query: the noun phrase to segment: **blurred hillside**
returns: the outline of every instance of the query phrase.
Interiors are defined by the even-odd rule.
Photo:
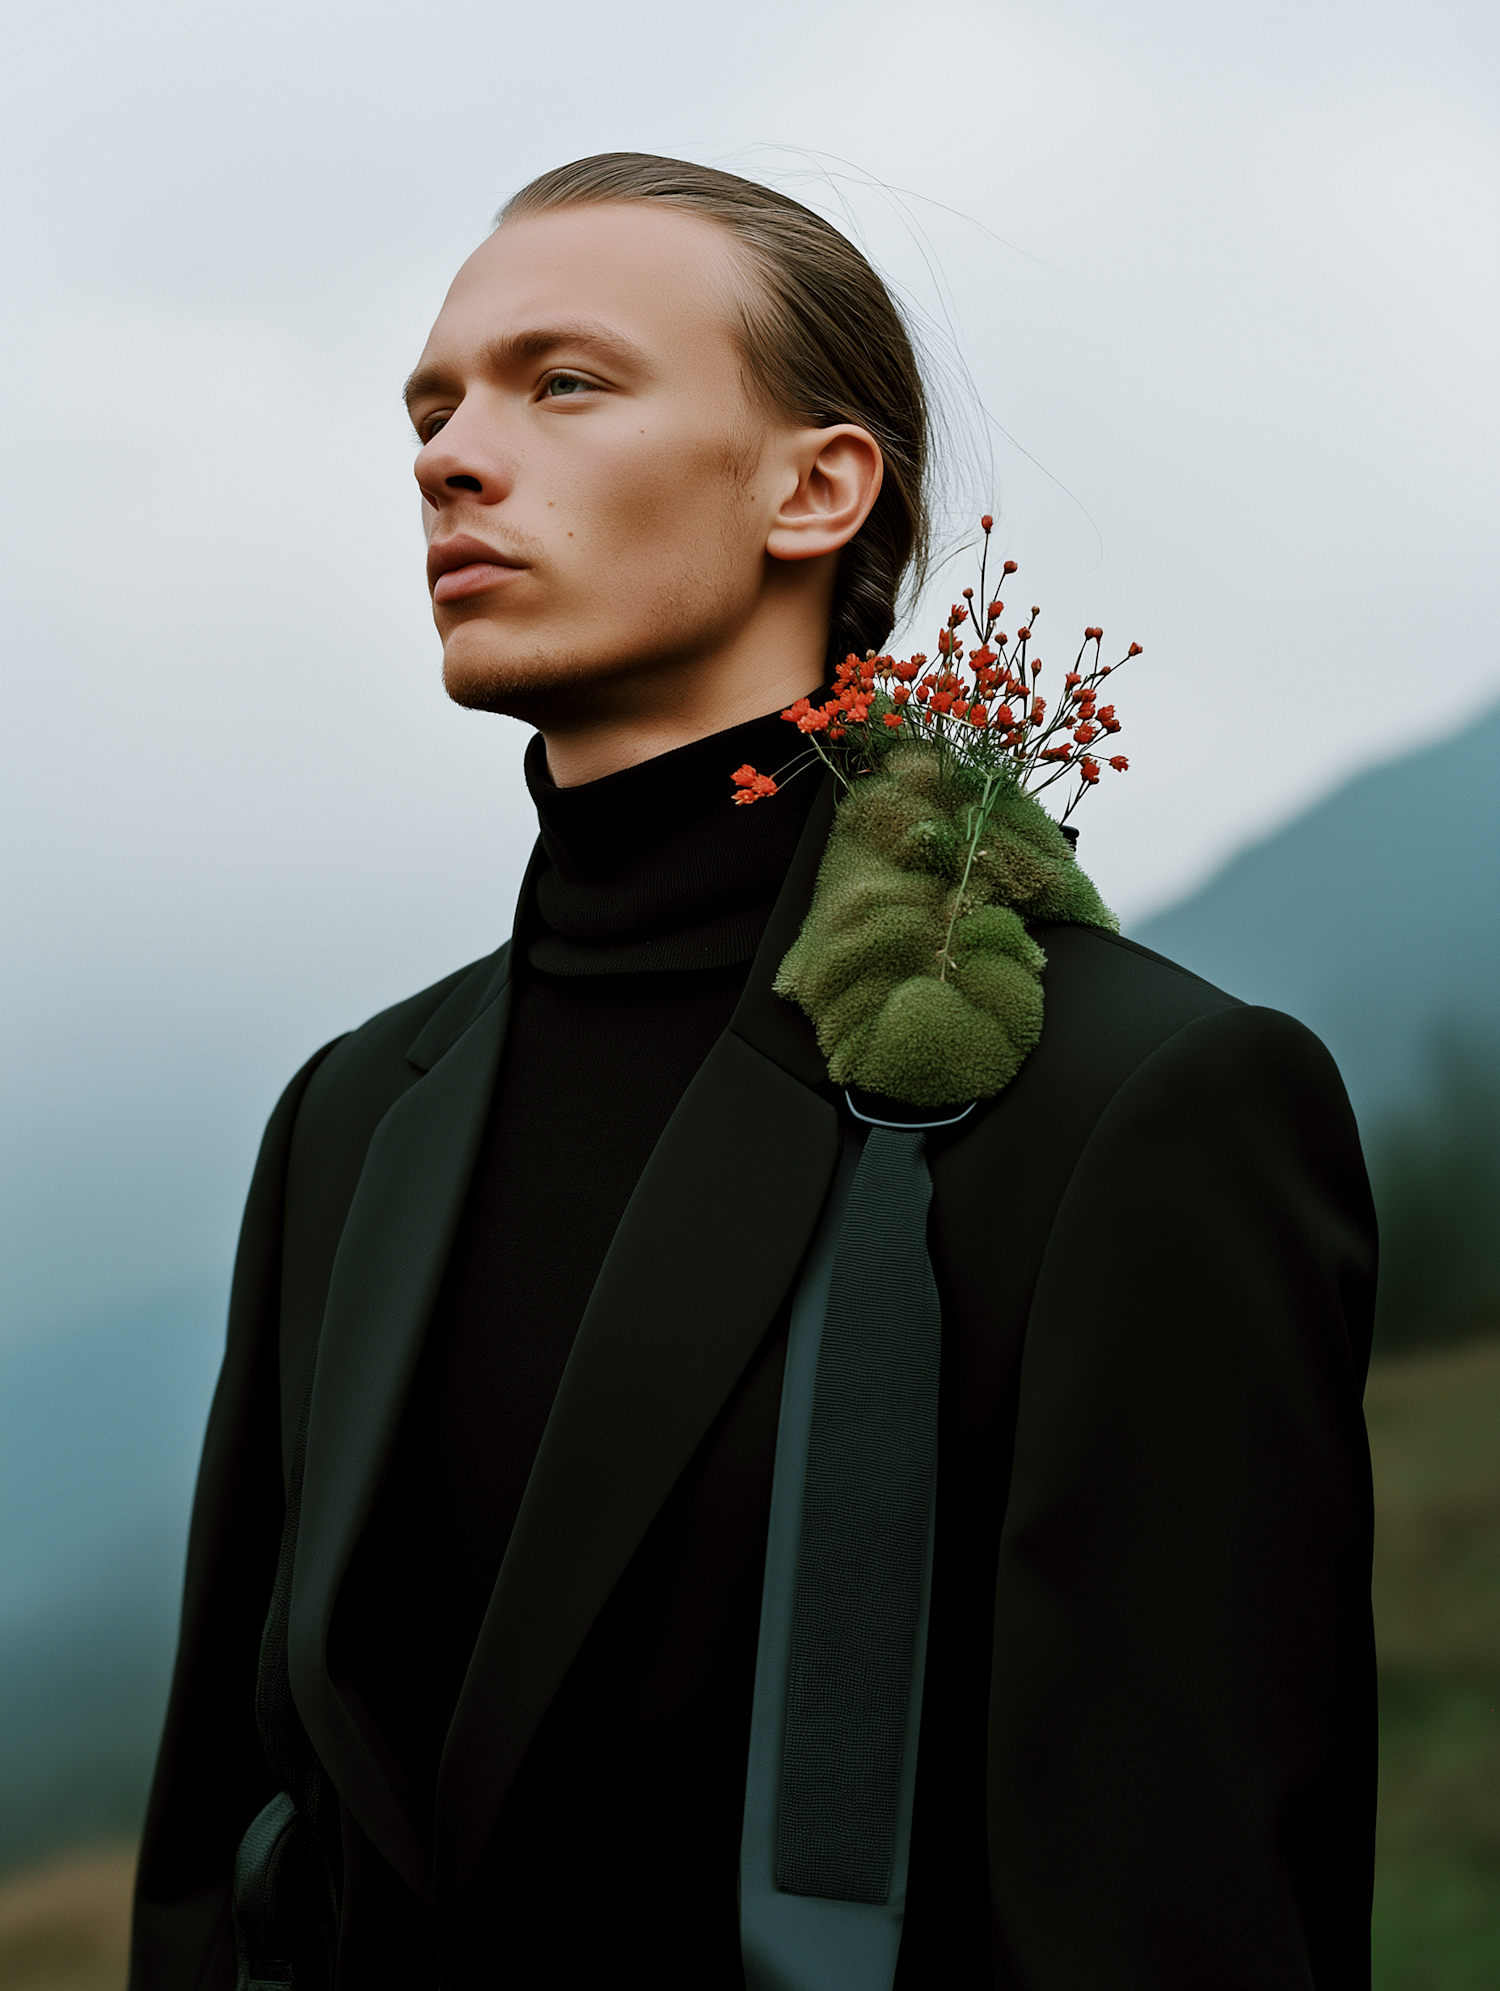
[[[1382,1127],[1396,1111],[1424,1107],[1430,1085],[1429,1054],[1440,1035],[1492,1052],[1500,1046],[1500,705],[1468,728],[1415,754],[1365,771],[1263,841],[1240,853],[1195,893],[1160,915],[1133,926],[1132,936],[1249,1002],[1285,1009],[1308,1023],[1334,1051],[1366,1132]]]
[[[1361,1124],[1382,1224],[1381,1303],[1376,1345],[1386,1350],[1437,1344],[1487,1332],[1500,1322],[1500,778],[1500,706],[1464,731],[1408,757],[1368,771],[1261,843],[1241,853],[1193,896],[1132,930],[1134,937],[1246,1000],[1290,1011],[1322,1036],[1340,1065]]]
[[[1366,1400],[1375,1475],[1377,1540],[1374,1593],[1381,1676],[1381,1780],[1374,1931],[1375,1991],[1492,1991],[1500,1982],[1500,1339],[1454,1349],[1400,1356],[1376,1363]]]
[[[1500,788],[1489,768],[1500,747],[1500,709],[1452,740],[1361,776],[1231,864],[1188,901],[1138,928],[1135,936],[1240,995],[1297,1013],[1328,1041],[1349,1080],[1376,1176],[1384,1242],[1384,1295],[1379,1344],[1387,1350],[1433,1346],[1500,1328]],[[227,1276],[181,1285],[182,1267],[162,1265],[159,1300],[46,1337],[0,1358],[0,1450],[6,1481],[0,1548],[0,1865],[13,1870],[59,1848],[122,1835],[138,1822],[165,1691],[194,1464],[220,1347]],[[1449,1683],[1444,1707],[1459,1708],[1468,1689]]]

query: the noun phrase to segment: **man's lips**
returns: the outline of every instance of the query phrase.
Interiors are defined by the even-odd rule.
[[[483,542],[463,535],[449,540],[432,542],[428,551],[428,576],[434,603],[449,603],[481,593],[512,580],[526,569],[522,564],[501,554]]]

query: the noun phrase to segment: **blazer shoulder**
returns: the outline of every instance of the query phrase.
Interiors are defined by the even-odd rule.
[[[318,1333],[334,1258],[374,1132],[394,1104],[493,1001],[505,984],[508,948],[503,948],[379,1013],[331,1046],[313,1071],[294,1113],[281,1188],[280,1333],[284,1431],[289,1442]]]
[[[1226,1007],[1241,1007],[1241,1000],[1173,960],[1119,934],[1086,925],[1038,924],[1031,930],[1051,962],[1056,961],[1064,977],[1088,980],[1107,1000],[1139,1000],[1164,1003],[1174,1012],[1205,1014]]]
[[[348,1204],[372,1135],[388,1110],[471,1024],[505,985],[508,945],[382,1011],[334,1043],[321,1058],[303,1090],[290,1137],[287,1180],[288,1216],[327,1205],[329,1213]]]
[[[335,1042],[310,1080],[301,1119],[339,1105],[351,1107],[373,1094],[383,1096],[388,1106],[463,1033],[503,985],[509,952],[508,943],[495,952],[470,963],[419,992],[383,1010]]]
[[[1266,1006],[1237,1004],[1195,1019],[1176,1032],[1140,1070],[1139,1077],[1145,1092],[1168,1090],[1184,1099],[1217,1100],[1232,1116],[1242,1117],[1250,1107],[1264,1119],[1279,1117],[1287,1128],[1318,1129],[1358,1157],[1360,1139],[1355,1115],[1335,1059],[1321,1039],[1298,1018]]]
[[[1045,1010],[1041,1045],[1028,1062],[1040,1073],[1059,1066],[1075,1072],[1088,1069],[1107,1094],[1139,1063],[1180,1030],[1196,1020],[1244,1007],[1238,999],[1171,961],[1114,934],[1087,926],[1039,922],[1031,931],[1047,957],[1043,975]]]
[[[1033,930],[1048,959],[1044,972],[1045,1012],[1042,1043],[1032,1060],[1039,1072],[1065,1070],[1081,1079],[1087,1073],[1098,1107],[1144,1063],[1164,1058],[1167,1068],[1213,1065],[1296,1072],[1307,1085],[1336,1096],[1347,1111],[1343,1084],[1334,1059],[1320,1039],[1300,1020],[1274,1008],[1249,1004],[1168,959],[1119,936],[1083,926],[1038,926]]]

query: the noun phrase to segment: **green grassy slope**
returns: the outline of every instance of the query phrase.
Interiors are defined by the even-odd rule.
[[[1492,1340],[1454,1350],[1393,1358],[1376,1365],[1366,1399],[1378,1502],[1375,1598],[1382,1692],[1382,1778],[1374,1939],[1376,1991],[1493,1991],[1500,1983],[1500,1384],[1500,1342]]]

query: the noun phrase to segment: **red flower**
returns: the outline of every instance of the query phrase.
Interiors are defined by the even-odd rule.
[[[1097,737],[1098,728],[1089,723],[1085,722],[1074,728],[1073,739],[1080,745],[1087,746]]]
[[[991,515],[986,514],[981,516],[981,528],[987,534],[992,530],[993,524],[993,519]]]
[[[1007,728],[1013,727],[1016,723],[1014,714],[1009,704],[1003,703],[997,709],[995,715],[995,721],[997,725]]]
[[[1004,562],[1003,572],[1008,575],[1018,570],[1018,563],[1009,559]]]
[[[888,728],[895,729],[901,727],[904,722],[904,713],[899,711],[885,713],[883,720],[884,725]]]
[[[905,707],[911,696],[911,686],[902,684],[896,687],[892,694],[894,704],[898,707]]]
[[[908,660],[893,664],[893,675],[903,683],[908,684],[917,676],[919,665],[915,660]]]
[[[1135,642],[1132,642],[1129,647],[1127,655],[1133,657],[1142,653],[1142,646]]]
[[[1100,777],[1100,771],[1099,764],[1093,759],[1085,757],[1080,764],[1080,774],[1084,783],[1090,785],[1096,784]]]
[[[1128,770],[1129,763],[1127,757],[1123,755],[1116,755],[1111,757],[1109,764],[1115,771],[1123,772]]]
[[[732,798],[735,804],[748,805],[759,799],[771,796],[779,791],[773,778],[760,774],[752,765],[744,764],[730,777],[739,790]]]

